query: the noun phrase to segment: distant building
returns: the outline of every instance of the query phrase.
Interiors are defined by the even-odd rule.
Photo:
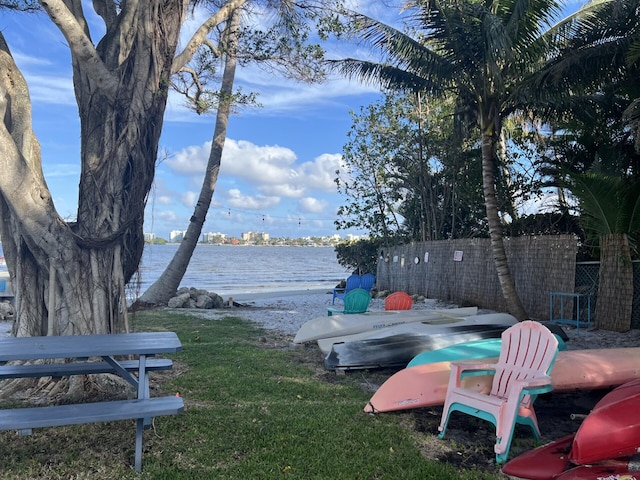
[[[156,239],[156,235],[153,233],[144,233],[144,241],[147,243],[151,243]]]
[[[241,235],[242,240],[246,242],[265,242],[269,241],[270,237],[269,233],[263,232],[243,232]]]
[[[178,243],[182,241],[186,232],[187,231],[181,231],[175,230],[170,232],[170,242],[174,243]]]
[[[210,232],[208,233],[203,234],[203,242],[206,243],[223,243],[226,241],[227,235],[219,232],[215,233]]]

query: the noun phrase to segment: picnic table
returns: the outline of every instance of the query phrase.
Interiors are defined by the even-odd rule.
[[[184,407],[183,399],[177,396],[149,397],[149,371],[170,369],[172,365],[171,359],[153,358],[157,355],[175,353],[181,350],[181,344],[175,332],[141,332],[139,333],[62,336],[11,337],[0,338],[0,379],[38,377],[56,377],[104,373],[113,373],[121,376],[137,390],[137,398],[128,400],[116,400],[76,404],[8,409],[0,410],[0,430],[17,430],[23,434],[29,434],[33,428],[133,419],[137,419],[135,455],[135,469],[139,472],[142,468],[142,440],[144,427],[150,425],[152,417],[181,413]],[[41,360],[64,360],[64,362],[42,363]],[[37,362],[14,365],[6,363],[17,362]]]

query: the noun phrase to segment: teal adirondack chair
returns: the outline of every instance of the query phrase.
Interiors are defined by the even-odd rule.
[[[347,293],[344,298],[344,306],[343,310],[333,309],[328,309],[328,315],[331,316],[334,314],[350,314],[363,313],[367,311],[371,298],[370,292],[360,288],[357,288]]]
[[[335,299],[338,298],[344,300],[345,295],[349,292],[357,288],[360,288],[361,282],[361,277],[356,274],[352,274],[346,279],[345,288],[334,288],[333,293],[332,304],[335,304]]]

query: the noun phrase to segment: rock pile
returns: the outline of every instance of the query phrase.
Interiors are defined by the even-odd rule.
[[[15,314],[15,310],[12,304],[8,301],[0,302],[0,321],[10,321],[14,319]]]
[[[168,302],[168,307],[171,308],[207,309],[217,309],[225,307],[225,303],[221,296],[215,293],[200,289],[184,287],[178,290],[175,297],[172,297]]]

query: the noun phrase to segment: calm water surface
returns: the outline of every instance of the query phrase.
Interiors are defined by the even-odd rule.
[[[348,275],[347,270],[338,264],[333,247],[274,247],[198,245],[180,286],[201,288],[217,293],[223,297],[244,294],[325,288],[332,288],[342,279]],[[179,245],[146,245],[140,268],[140,292],[144,292],[158,277],[169,263]]]

